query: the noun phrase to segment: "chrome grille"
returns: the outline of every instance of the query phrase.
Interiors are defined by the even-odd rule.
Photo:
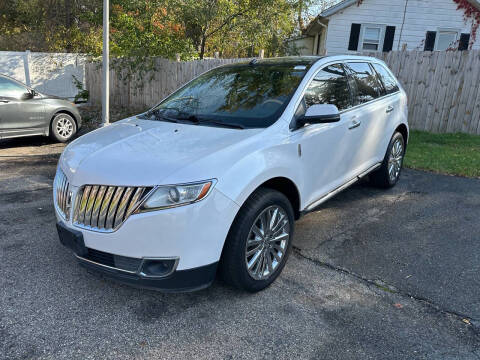
[[[151,189],[151,187],[128,187],[116,186],[94,185],[86,185],[80,189],[77,194],[73,222],[76,226],[97,231],[105,231],[107,232],[116,230],[137,208]]]
[[[58,211],[63,218],[68,221],[69,220],[69,216],[71,204],[71,195],[69,189],[69,183],[67,178],[63,172],[59,169],[56,174],[53,187],[54,189],[54,202]]]

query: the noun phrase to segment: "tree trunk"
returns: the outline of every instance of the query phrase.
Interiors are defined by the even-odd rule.
[[[206,42],[206,38],[205,33],[203,36],[202,34],[201,43],[199,58],[203,60],[204,58]]]
[[[67,31],[71,29],[73,25],[73,6],[74,0],[64,0],[65,14],[65,26],[67,30]],[[69,39],[67,40],[66,51],[69,52],[72,50],[72,45],[69,37]],[[67,36],[71,35],[70,34],[69,32]]]
[[[303,31],[305,28],[303,17],[303,1],[301,0],[298,3],[298,19],[297,17],[299,29],[301,31]]]

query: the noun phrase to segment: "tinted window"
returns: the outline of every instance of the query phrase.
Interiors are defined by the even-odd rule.
[[[348,63],[348,67],[350,70],[353,81],[353,86],[355,91],[355,95],[356,103],[359,104],[367,102],[375,99],[379,97],[382,91],[382,85],[378,81],[376,75],[373,70],[368,63]]]
[[[152,120],[161,120],[166,117],[178,120],[206,122],[215,122],[227,125],[238,125],[248,128],[268,127],[276,121],[288,104],[294,92],[308,69],[305,65],[295,68],[295,64],[274,64],[258,65],[238,65],[218,68],[205,73],[170,96],[159,105],[146,114],[145,118]]]
[[[1,77],[0,78],[0,96],[4,97],[19,98],[28,91],[25,87],[24,87],[11,80]]]
[[[351,106],[351,95],[346,75],[343,68],[340,64],[335,64],[326,67],[319,71],[308,87],[305,94],[305,104],[307,108],[315,104],[331,104],[336,105],[339,110],[345,110]]]
[[[382,82],[386,91],[386,94],[390,94],[399,91],[399,87],[396,81],[389,72],[385,68],[385,67],[379,64],[372,64],[374,68],[379,75]]]

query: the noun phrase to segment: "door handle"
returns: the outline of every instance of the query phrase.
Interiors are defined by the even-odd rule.
[[[392,106],[388,106],[386,110],[386,113],[391,113],[394,109],[394,107]]]
[[[361,125],[361,121],[357,119],[353,119],[350,124],[349,126],[349,130],[355,129],[356,128],[360,126]]]

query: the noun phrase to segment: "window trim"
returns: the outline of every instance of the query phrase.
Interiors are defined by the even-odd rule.
[[[357,51],[383,51],[384,40],[385,40],[386,25],[382,24],[366,23],[362,23],[360,32],[359,45]],[[364,49],[365,38],[365,34],[367,27],[373,28],[377,28],[380,30],[379,37],[379,41],[377,50],[368,49]],[[374,43],[368,42],[366,43],[368,44],[372,44]]]
[[[324,67],[336,64],[341,64],[345,69],[345,63],[350,62],[355,62],[364,63],[366,62],[370,64],[377,63],[383,66],[380,62],[373,62],[369,60],[353,59],[344,59],[342,60],[337,60],[325,63],[322,67],[316,71],[302,90],[301,94],[298,99],[294,107],[294,113],[299,106],[302,100],[305,95],[306,90],[311,83],[315,77]],[[339,114],[342,115],[360,108],[394,96],[400,93],[402,88],[398,80],[388,66],[384,68],[388,69],[387,70],[397,82],[398,90],[390,94],[385,95],[364,103],[355,105],[345,110],[339,111]],[[292,128],[292,124],[293,124],[295,120],[295,116],[293,116],[289,123],[289,129],[292,134],[310,127],[313,124],[309,124],[303,127],[296,129]],[[349,84],[350,93],[353,98],[353,92]],[[338,123],[342,123],[341,119]],[[325,125],[324,123],[319,125]]]
[[[445,51],[449,49],[449,47],[446,48],[448,49],[444,49],[442,50],[438,49],[438,45],[441,33],[456,33],[456,38],[453,43],[453,46],[460,39],[461,29],[444,27],[445,28],[437,28],[435,42],[434,47],[434,51]]]

